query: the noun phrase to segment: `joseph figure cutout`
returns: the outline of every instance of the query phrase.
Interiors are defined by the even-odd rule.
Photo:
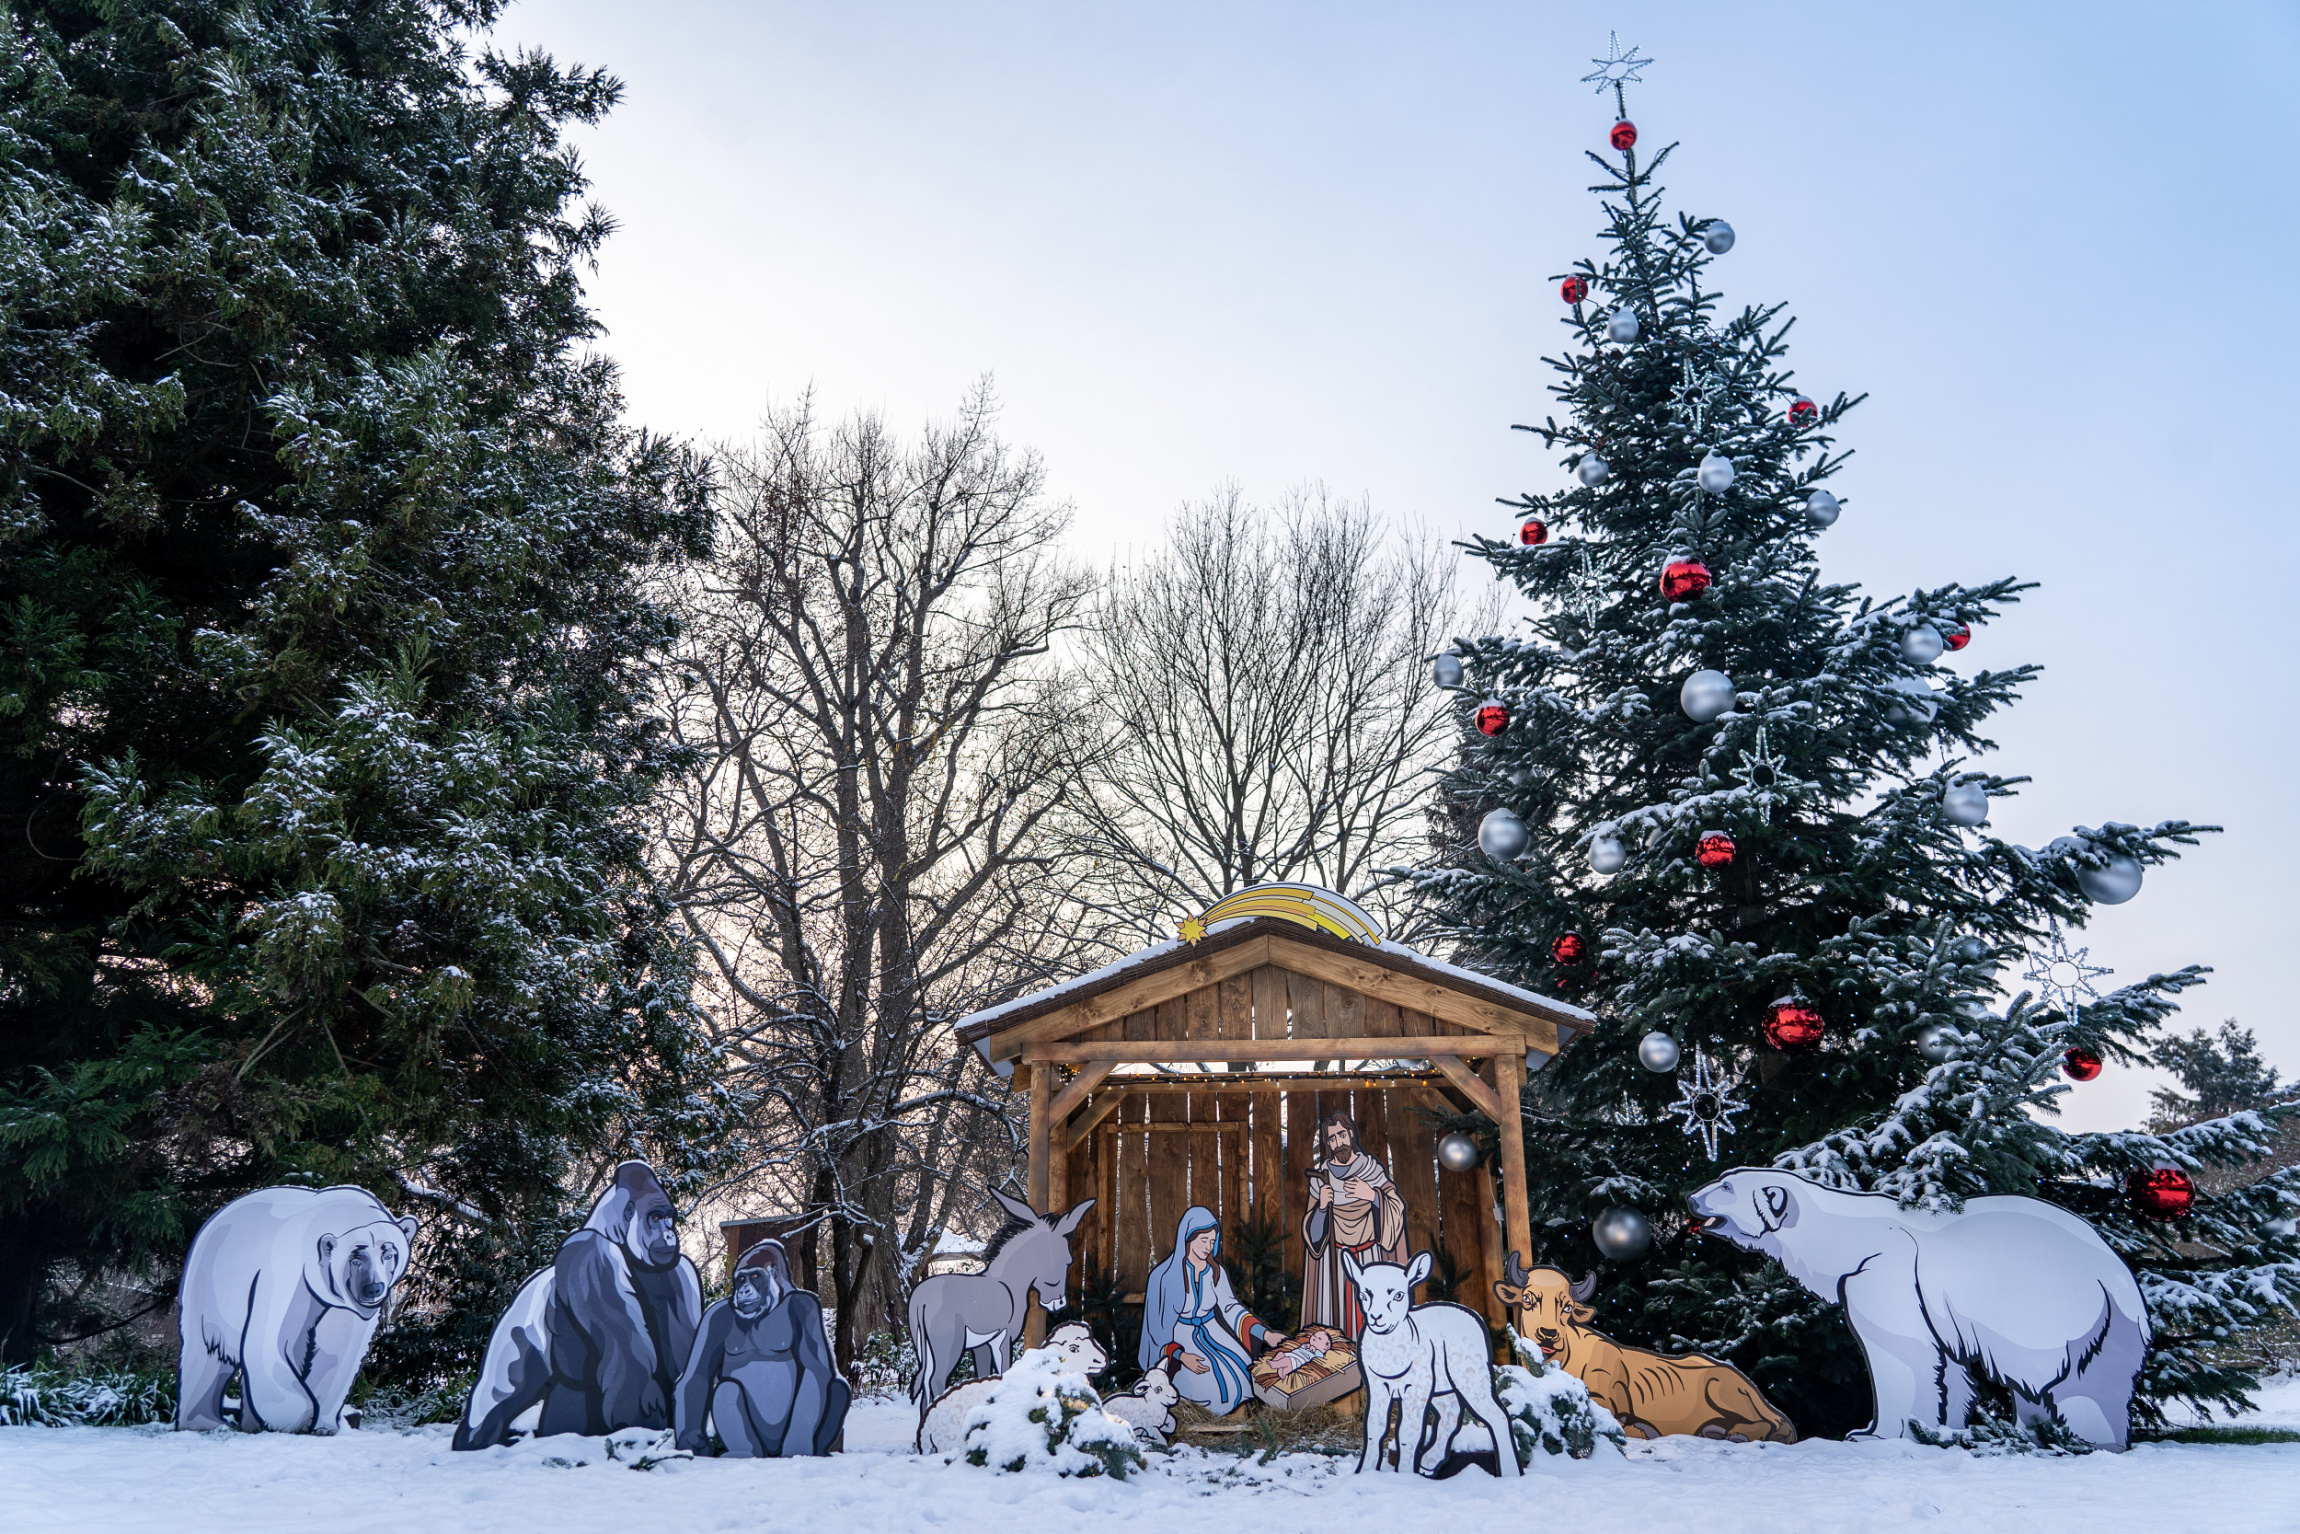
[[[1316,1135],[1317,1158],[1310,1172],[1306,1213],[1302,1225],[1306,1256],[1301,1324],[1333,1326],[1354,1342],[1365,1327],[1355,1288],[1344,1272],[1341,1253],[1347,1251],[1360,1263],[1383,1262],[1403,1265],[1407,1260],[1407,1218],[1403,1197],[1380,1162],[1362,1149],[1357,1125],[1349,1112],[1335,1111],[1319,1119]]]

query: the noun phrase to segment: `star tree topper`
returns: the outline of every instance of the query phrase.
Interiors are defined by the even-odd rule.
[[[1708,1158],[1713,1162],[1719,1158],[1718,1135],[1736,1131],[1732,1116],[1745,1110],[1747,1105],[1734,1098],[1731,1083],[1713,1079],[1710,1064],[1701,1050],[1697,1048],[1693,1080],[1678,1082],[1679,1101],[1668,1108],[1669,1113],[1682,1119],[1684,1134],[1701,1137]]]
[[[1624,52],[1620,47],[1617,33],[1609,32],[1609,50],[1607,56],[1590,60],[1599,67],[1596,71],[1583,77],[1583,83],[1592,83],[1598,95],[1610,88],[1616,95],[1618,116],[1627,117],[1623,87],[1629,83],[1643,83],[1639,71],[1656,61],[1641,56],[1635,46]]]
[[[2057,921],[2050,926],[2048,939],[2022,977],[2036,984],[2041,999],[2064,1015],[2071,1024],[2077,1023],[2082,1003],[2101,999],[2091,982],[2093,977],[2109,974],[2109,968],[2089,964],[2089,947],[2070,949]]]

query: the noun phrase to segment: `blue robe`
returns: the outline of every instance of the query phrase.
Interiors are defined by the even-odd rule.
[[[1237,1299],[1219,1257],[1219,1224],[1209,1210],[1193,1205],[1180,1220],[1171,1254],[1149,1274],[1145,1287],[1143,1325],[1137,1361],[1144,1370],[1162,1365],[1171,1349],[1197,1354],[1211,1366],[1203,1375],[1178,1365],[1171,1372],[1178,1393],[1220,1415],[1227,1414],[1251,1394],[1248,1347],[1242,1338],[1257,1329],[1274,1336]],[[1209,1228],[1217,1231],[1216,1248],[1205,1267],[1192,1267],[1186,1252],[1192,1236]]]

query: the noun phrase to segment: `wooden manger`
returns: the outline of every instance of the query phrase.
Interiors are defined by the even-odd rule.
[[[1186,926],[1184,938],[1145,949],[1087,976],[962,1020],[959,1036],[1030,1095],[1027,1199],[1041,1211],[1098,1200],[1073,1240],[1075,1287],[1089,1262],[1115,1274],[1129,1300],[1138,1302],[1149,1268],[1165,1257],[1181,1214],[1194,1203],[1213,1211],[1227,1234],[1253,1215],[1274,1219],[1285,1236],[1286,1270],[1300,1276],[1315,1126],[1337,1108],[1356,1118],[1363,1151],[1381,1163],[1404,1198],[1408,1251],[1430,1250],[1461,1275],[1454,1297],[1501,1324],[1507,1317],[1493,1291],[1507,1250],[1531,1251],[1519,1098],[1526,1078],[1596,1020],[1580,1008],[1478,976],[1385,941],[1362,911],[1339,897],[1304,886],[1261,887],[1231,898]],[[1418,1109],[1481,1112],[1499,1128],[1499,1165],[1450,1172],[1438,1164],[1438,1131]],[[1044,1319],[1033,1310],[1029,1340],[1039,1340]]]

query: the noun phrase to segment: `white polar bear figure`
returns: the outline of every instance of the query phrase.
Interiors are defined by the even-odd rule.
[[[406,1270],[417,1223],[412,1217],[395,1220],[373,1194],[354,1186],[321,1188],[273,1187],[234,1200],[208,1220],[192,1242],[179,1291],[181,1344],[177,1428],[200,1430],[225,1427],[221,1400],[235,1376],[242,1380],[241,1430],[333,1433],[389,1292]]]
[[[2023,1426],[2054,1412],[2089,1443],[2120,1451],[2128,1445],[2130,1399],[2152,1331],[2131,1271],[2086,1221],[2046,1201],[2018,1196],[1974,1197],[1956,1214],[1902,1208],[1892,1196],[1833,1190],[1784,1171],[1740,1167],[1691,1194],[1689,1202],[1702,1230],[1772,1257],[1806,1289],[1843,1305],[1871,1373],[1875,1414],[1871,1426],[1853,1438],[1908,1437],[1911,1421],[1936,1429],[1962,1428],[1973,1397],[1968,1365],[2010,1388]]]

